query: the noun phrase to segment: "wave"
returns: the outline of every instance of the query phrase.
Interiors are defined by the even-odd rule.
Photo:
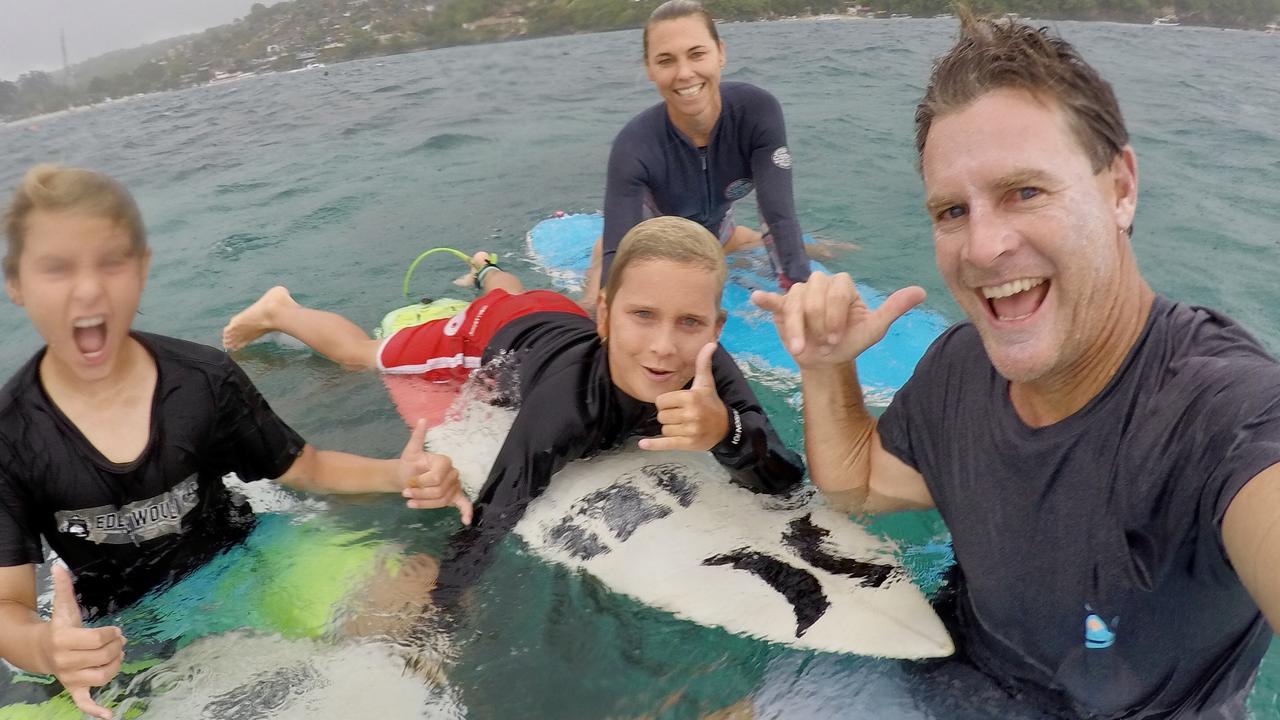
[[[182,182],[202,173],[213,171],[224,170],[238,167],[243,163],[239,162],[217,163],[209,162],[194,166],[187,166],[175,172],[172,181],[176,183]]]
[[[218,241],[211,249],[211,254],[221,259],[231,261],[237,260],[246,253],[255,250],[274,245],[279,242],[279,239],[271,236],[245,232],[239,232],[227,236]]]
[[[271,204],[310,194],[315,193],[316,189],[312,187],[301,185],[295,185],[276,193],[269,198],[266,204]]]
[[[353,216],[363,207],[369,196],[365,195],[354,195],[340,198],[318,208],[292,222],[286,234],[292,234],[325,228]]]
[[[247,182],[238,182],[216,185],[214,192],[218,195],[236,194],[240,193],[253,192],[270,187],[270,183],[258,181],[251,181]]]
[[[409,150],[410,153],[429,152],[437,152],[479,143],[488,143],[494,141],[490,138],[460,133],[443,133],[431,137]]]

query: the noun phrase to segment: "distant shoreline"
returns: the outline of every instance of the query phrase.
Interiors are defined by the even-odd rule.
[[[475,42],[381,53],[323,63],[310,63],[303,67],[285,69],[223,74],[207,81],[134,93],[66,107],[48,112],[39,112],[0,119],[0,128],[29,124],[36,125],[62,116],[92,110],[103,106],[129,102],[144,97],[196,88],[237,82],[258,77],[322,70],[327,74],[329,65],[338,66],[355,61],[377,59],[470,45],[482,45],[632,30],[636,28],[566,32],[554,35],[516,35]],[[823,13],[815,14],[741,20],[729,19],[716,19],[721,24],[814,22],[890,22],[948,20],[950,16],[915,17],[909,16],[876,17],[854,14]],[[1017,16],[1022,21],[1053,23],[1058,22],[1105,23],[1158,27],[1166,23],[1143,23],[1120,20],[1103,20],[1064,18],[1045,19]],[[1276,34],[1278,29],[1272,26],[1262,29],[1238,28],[1187,24],[1180,26],[1189,28]]]

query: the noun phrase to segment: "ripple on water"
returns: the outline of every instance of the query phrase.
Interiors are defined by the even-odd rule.
[[[214,244],[211,250],[211,254],[220,260],[231,261],[236,261],[246,254],[258,250],[275,245],[280,242],[280,238],[272,236],[247,232],[237,232],[224,237]]]
[[[431,137],[410,149],[409,153],[436,152],[450,150],[479,143],[487,143],[494,142],[491,138],[461,133],[442,133]]]
[[[238,194],[243,193],[255,192],[271,186],[269,182],[255,181],[247,181],[243,182],[235,182],[223,184],[216,186],[214,192],[218,195]]]
[[[353,216],[364,208],[369,195],[352,195],[339,198],[313,210],[302,217],[294,220],[289,225],[286,235],[322,229],[341,222]]]

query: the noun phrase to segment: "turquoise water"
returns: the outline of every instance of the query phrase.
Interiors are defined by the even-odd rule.
[[[609,142],[628,117],[657,99],[639,64],[639,34],[635,31],[433,51],[140,98],[74,114],[0,127],[0,186],[11,187],[28,164],[51,160],[99,168],[119,177],[135,192],[148,222],[155,256],[137,327],[215,344],[225,319],[272,284],[286,284],[302,302],[337,310],[371,328],[397,298],[405,264],[427,245],[496,249],[519,272],[524,231],[551,212],[599,209]],[[472,599],[475,615],[456,637],[458,657],[449,677],[473,717],[695,717],[748,697],[760,717],[1034,717],[958,686],[928,681],[891,663],[791,652],[672,619],[521,553],[511,541]],[[1135,246],[1144,272],[1159,292],[1223,310],[1248,326],[1271,350],[1280,350],[1276,283],[1280,238],[1280,40],[1262,34],[1208,29],[1062,23],[1061,28],[1116,86],[1138,151],[1142,185]],[[861,247],[827,263],[885,290],[913,282],[926,286],[935,310],[959,317],[935,271],[911,142],[911,117],[934,56],[948,45],[952,25],[939,21],[829,21],[726,25],[727,78],[757,83],[777,94],[787,112],[801,222],[808,232]],[[348,373],[292,347],[264,343],[242,353],[241,362],[279,412],[316,445],[385,456],[398,452],[407,435],[376,377]],[[411,513],[381,499],[324,503],[333,523],[374,530],[419,552],[438,553],[454,524],[453,515]],[[879,522],[926,574],[946,562],[937,518],[920,514]],[[12,373],[39,345],[18,308],[0,305],[0,372]],[[1251,702],[1256,718],[1280,718],[1280,651],[1273,650]],[[800,442],[787,392],[764,391],[789,441]],[[439,289],[457,268],[442,262],[417,271],[421,289]],[[17,695],[0,685],[0,703]],[[551,285],[528,271],[530,285]]]

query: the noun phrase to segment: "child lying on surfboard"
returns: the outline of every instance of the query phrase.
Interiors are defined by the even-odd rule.
[[[619,446],[628,438],[639,435],[641,449],[709,451],[740,485],[759,492],[784,492],[800,482],[805,471],[801,458],[782,443],[733,359],[716,342],[725,317],[719,304],[727,272],[719,242],[704,227],[679,217],[658,217],[636,225],[621,241],[609,285],[598,297],[598,319],[593,321],[577,304],[556,292],[525,289],[518,279],[491,262],[487,253],[478,253],[471,259],[481,296],[457,316],[404,329],[379,342],[342,316],[300,306],[283,287],[274,287],[225,326],[223,342],[232,351],[271,331],[284,332],[345,367],[377,369],[385,373],[418,373],[430,379],[457,379],[500,356],[512,357],[518,369],[520,410],[476,502],[476,522],[457,537],[441,569],[441,589],[464,587],[481,572],[488,549],[519,520],[527,503],[541,493],[554,473],[571,461]]]

